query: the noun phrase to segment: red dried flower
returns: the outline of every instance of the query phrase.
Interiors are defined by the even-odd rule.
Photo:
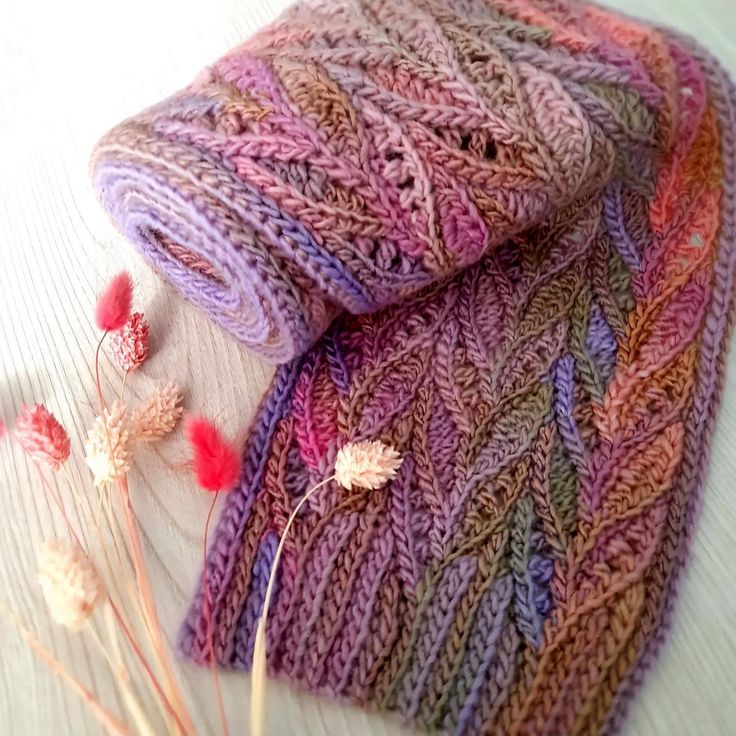
[[[111,349],[115,359],[123,371],[128,372],[134,370],[144,362],[149,353],[149,327],[142,312],[135,312],[121,329],[113,334],[111,338]]]
[[[231,443],[225,440],[217,428],[208,420],[202,417],[196,416],[187,418],[185,425],[185,433],[193,451],[193,457],[192,464],[197,482],[203,489],[210,491],[230,490],[236,483],[240,474],[240,459],[239,454]]]
[[[16,420],[15,435],[18,442],[26,453],[35,461],[47,464],[55,470],[68,459],[70,452],[70,442],[67,432],[54,416],[46,408],[43,404],[36,404],[33,408],[23,405]]]
[[[130,317],[133,285],[129,272],[123,271],[112,279],[105,290],[98,298],[95,310],[95,320],[98,328],[104,331],[114,331],[122,328]]]

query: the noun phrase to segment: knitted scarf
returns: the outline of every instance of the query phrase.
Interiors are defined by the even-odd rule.
[[[573,0],[308,0],[217,62],[186,89],[115,128],[99,143],[92,163],[95,183],[114,222],[175,287],[246,344],[280,364],[249,432],[240,484],[228,497],[207,562],[216,658],[223,666],[250,669],[257,620],[279,535],[291,510],[310,486],[331,474],[337,449],[352,439],[381,439],[402,453],[399,475],[380,491],[347,491],[330,483],[303,509],[282,557],[268,634],[269,671],[317,692],[396,712],[419,727],[454,734],[613,734],[663,637],[701,493],[722,375],[734,289],[735,90],[715,61],[688,38]],[[202,664],[209,656],[201,586],[181,631],[180,647]]]

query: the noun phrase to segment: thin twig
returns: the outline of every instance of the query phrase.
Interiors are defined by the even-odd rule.
[[[177,715],[177,722],[185,734],[193,733],[194,729],[189,715],[185,707],[181,694],[162,635],[156,607],[147,573],[135,515],[132,507],[126,475],[116,480],[121,493],[121,499],[138,589],[149,628],[153,648],[163,672],[168,695],[172,702]]]
[[[38,639],[35,635],[19,618],[16,614],[3,603],[0,603],[0,608],[15,625],[30,647],[39,658],[47,664],[52,672],[56,675],[74,692],[80,697],[93,715],[108,732],[117,736],[129,736],[129,730],[123,721],[102,705],[92,692],[79,682],[64,666]]]
[[[95,375],[98,400],[101,414],[104,419],[104,410],[107,408],[102,395],[99,368],[99,359],[102,346],[109,332],[105,331],[101,337],[96,349],[95,356]]]
[[[119,645],[115,629],[115,621],[109,606],[104,606],[104,613],[115,659],[114,659],[89,621],[88,629],[91,636],[115,677],[116,683],[122,695],[126,706],[138,728],[142,736],[155,736],[155,732],[148,719],[130,684],[130,676],[124,661]]]
[[[219,489],[214,494],[206,520],[203,544],[204,580],[204,606],[205,620],[208,643],[210,667],[217,700],[219,714],[224,736],[230,736],[225,712],[215,654],[212,627],[210,601],[210,592],[208,580],[208,563],[207,559],[208,545],[208,532],[212,514],[219,496]]]

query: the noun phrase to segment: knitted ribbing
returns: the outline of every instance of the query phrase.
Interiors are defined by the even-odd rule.
[[[405,458],[396,478],[380,491],[346,491],[330,483],[303,510],[285,544],[268,630],[269,671],[314,690],[396,712],[423,728],[456,734],[570,734],[614,732],[662,639],[694,524],[717,407],[734,295],[736,196],[736,93],[716,63],[689,40],[588,4],[559,0],[332,0],[304,2],[215,64],[184,91],[113,129],[99,144],[93,161],[94,179],[115,222],[176,287],[226,328],[280,364],[250,431],[240,486],[228,497],[207,562],[216,657],[225,666],[250,669],[255,629],[279,533],[303,492],[332,472],[337,449],[350,440],[379,439],[394,446]],[[181,650],[201,663],[208,661],[201,586],[180,635]]]

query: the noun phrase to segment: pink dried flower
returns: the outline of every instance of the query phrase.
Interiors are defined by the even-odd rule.
[[[149,327],[142,312],[135,312],[121,329],[113,334],[111,338],[111,346],[113,355],[121,369],[126,372],[130,372],[140,366],[149,355]]]
[[[6,434],[7,432],[6,426],[3,420],[1,418],[0,420],[0,440],[2,440]]]
[[[70,457],[70,441],[67,432],[54,416],[46,408],[43,404],[37,404],[33,408],[23,405],[16,421],[15,436],[22,449],[33,459],[38,462],[47,464],[55,470]]]
[[[133,285],[129,272],[124,271],[114,276],[105,290],[98,298],[95,309],[95,320],[98,328],[104,331],[114,331],[122,328],[130,317]]]
[[[238,480],[240,473],[240,460],[238,452],[233,445],[226,440],[212,422],[202,417],[194,416],[187,419],[185,426],[185,433],[193,452],[192,464],[197,482],[203,489],[214,492],[222,490],[230,490]]]

